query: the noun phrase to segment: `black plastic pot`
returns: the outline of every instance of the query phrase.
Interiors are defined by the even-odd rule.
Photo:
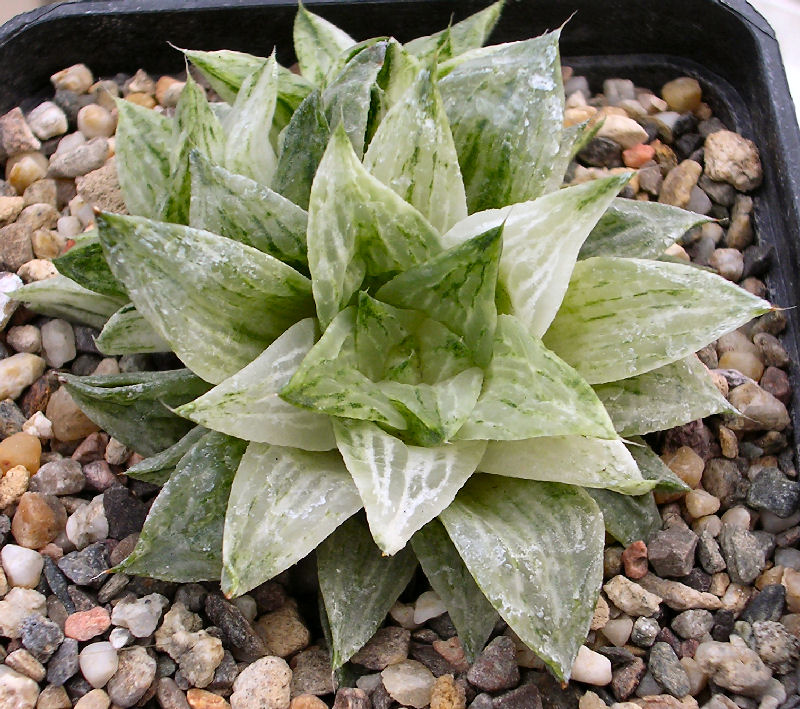
[[[756,141],[764,164],[764,183],[757,193],[755,219],[759,242],[773,246],[776,260],[768,278],[772,302],[785,307],[800,305],[798,242],[800,231],[800,135],[774,32],[759,14],[743,0],[531,0],[508,0],[492,42],[522,39],[562,25],[569,18],[562,35],[563,60],[596,84],[611,75],[630,78],[640,85],[658,89],[663,82],[682,74],[697,77],[716,114],[731,128]],[[166,43],[197,49],[236,49],[266,55],[276,46],[280,61],[293,62],[291,39],[296,4],[294,0],[88,0],[52,6],[19,16],[0,28],[0,112],[19,104],[26,106],[52,91],[48,76],[71,63],[84,62],[98,75],[132,72],[141,67],[156,73],[182,70],[183,57]],[[489,4],[487,0],[308,0],[306,4],[359,39],[390,33],[401,41],[437,30]],[[800,313],[793,308],[786,311],[791,325],[784,342],[794,362],[800,361]],[[793,373],[795,422],[800,424],[800,385]]]

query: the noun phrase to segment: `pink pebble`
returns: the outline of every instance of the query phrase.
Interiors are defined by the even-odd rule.
[[[623,151],[622,155],[624,164],[628,167],[633,168],[639,168],[654,158],[655,154],[655,149],[650,145],[640,143]]]
[[[65,636],[80,641],[87,641],[105,632],[111,624],[111,620],[108,612],[102,607],[96,607],[87,611],[77,612],[67,617],[64,627],[64,632]]]

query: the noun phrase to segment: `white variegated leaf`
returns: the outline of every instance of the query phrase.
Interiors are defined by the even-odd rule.
[[[602,558],[604,535],[602,515],[593,500],[583,491],[573,486],[526,480],[514,480],[488,475],[476,475],[470,480],[440,517],[452,541],[481,590],[519,638],[541,658],[559,680],[567,682],[576,655],[588,632],[603,574]]]
[[[223,565],[221,585],[226,595],[237,596],[276,576],[310,553],[341,524],[361,508],[361,499],[340,456],[335,452],[309,452],[285,447],[251,443],[242,459],[233,482],[226,514],[223,541]]]
[[[501,315],[498,320],[492,359],[486,371],[482,393],[467,421],[457,435],[458,439],[517,440],[545,436],[570,435],[592,436],[611,439],[617,438],[612,423],[596,394],[577,372],[542,345],[541,340],[528,334],[524,328],[513,316]]]
[[[310,11],[300,2],[295,19],[293,33],[294,47],[302,75],[318,86],[323,85],[331,67],[341,52],[355,45],[355,40],[342,30],[330,22]]]
[[[687,265],[646,260],[608,257],[594,257],[577,262],[560,310],[543,339],[545,344],[576,369],[592,384],[611,382],[645,373],[688,356],[712,341],[771,309],[770,304],[717,275]]]
[[[509,477],[556,482],[590,488],[608,489],[626,494],[641,494],[651,490],[655,483],[644,479],[631,454],[620,439],[610,440],[577,436],[557,436],[515,441],[490,441],[478,467],[480,471]]]
[[[209,428],[246,440],[313,451],[325,451],[333,449],[336,445],[329,416],[293,406],[279,397],[279,392],[286,385],[314,344],[316,326],[310,317],[290,327],[260,355],[244,368],[219,384],[201,397],[178,408],[176,413]]]
[[[380,548],[387,554],[394,554],[401,550],[416,531],[440,513],[453,499],[460,488],[474,471],[483,454],[486,444],[482,441],[464,441],[431,448],[408,445],[369,422],[352,422],[336,421],[334,425],[338,447],[361,495],[373,537]]]
[[[371,141],[364,158],[364,165],[370,173],[419,210],[437,230],[442,233],[467,216],[466,198],[454,142],[445,110],[431,70],[426,69],[420,72],[411,88],[386,114]]]
[[[273,55],[266,63],[247,78],[243,84],[230,111],[225,118],[223,128],[226,134],[226,140],[224,152],[224,167],[234,173],[243,175],[265,186],[270,186],[277,166],[277,157],[270,141],[270,133],[277,100],[278,86],[277,64]]]
[[[137,353],[170,352],[170,344],[158,334],[144,317],[135,308],[132,304],[126,304],[111,316],[96,339],[95,344],[99,351],[107,355],[120,355]]]
[[[622,436],[639,435],[671,428],[718,413],[735,411],[713,382],[706,368],[694,354],[685,358],[634,377],[594,386],[595,391],[609,413],[616,429]]]
[[[510,299],[513,312],[533,335],[541,337],[552,321],[563,299],[580,247],[607,207],[628,179],[627,174],[566,188],[530,202],[473,214],[453,227],[443,238],[446,247],[450,247],[503,224],[503,252],[500,263],[500,282]]]

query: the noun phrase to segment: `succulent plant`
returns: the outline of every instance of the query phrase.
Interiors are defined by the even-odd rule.
[[[174,352],[187,369],[63,378],[74,399],[97,424],[147,458],[127,470],[129,476],[162,485],[134,551],[118,568],[127,572],[182,582],[219,579],[229,597],[246,593],[316,550],[324,623],[328,629],[334,668],[341,667],[369,639],[420,565],[449,611],[468,656],[479,652],[500,615],[561,681],[566,679],[589,626],[600,585],[605,530],[624,544],[645,537],[659,525],[652,488],[686,489],[639,436],[731,409],[693,353],[771,306],[709,271],[663,258],[663,250],[705,217],[665,205],[618,198],[629,173],[562,188],[569,161],[595,128],[566,126],[557,30],[525,41],[482,47],[501,12],[499,3],[437,34],[402,44],[388,37],[359,42],[300,5],[294,34],[300,76],[267,59],[230,51],[184,51],[221,99],[212,103],[190,74],[173,118],[120,100],[116,169],[130,215],[104,214],[57,263],[61,276],[24,287],[17,295],[35,309],[103,327],[96,346],[107,354]]]

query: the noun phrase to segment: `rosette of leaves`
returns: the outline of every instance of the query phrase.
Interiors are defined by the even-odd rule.
[[[300,76],[269,59],[230,51],[184,52],[222,100],[211,103],[190,75],[172,118],[124,101],[118,102],[117,170],[130,215],[98,214],[97,227],[56,263],[62,275],[18,292],[32,308],[102,327],[96,346],[108,355],[173,351],[187,369],[82,378],[67,376],[65,385],[90,418],[145,457],[126,474],[162,485],[135,549],[120,570],[179,582],[218,579],[229,597],[245,593],[316,551],[323,610],[335,668],[341,667],[370,638],[419,565],[447,607],[468,655],[479,652],[500,615],[560,680],[566,680],[590,622],[602,577],[604,529],[624,543],[646,537],[660,525],[652,488],[682,488],[640,436],[730,409],[693,352],[771,308],[768,304],[710,272],[660,258],[666,248],[704,217],[668,206],[618,198],[629,173],[562,188],[566,166],[592,130],[565,125],[557,30],[525,41],[482,47],[500,13],[499,3],[437,34],[402,44],[388,37],[359,42],[301,6],[294,29]]]

